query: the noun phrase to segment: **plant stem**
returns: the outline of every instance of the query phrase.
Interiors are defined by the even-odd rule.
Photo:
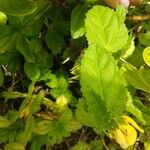
[[[3,98],[10,99],[25,98],[29,96],[29,94],[27,93],[13,92],[1,92],[0,94],[0,98],[5,97]],[[51,100],[47,98],[44,98],[43,102],[42,103],[47,106],[51,109],[52,109],[56,108],[56,104]],[[35,96],[37,95],[33,94],[33,98],[37,97]]]

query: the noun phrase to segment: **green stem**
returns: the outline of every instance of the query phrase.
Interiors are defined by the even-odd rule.
[[[10,99],[25,98],[29,96],[29,94],[27,93],[13,92],[1,92],[0,94],[0,98],[5,97],[3,98]],[[47,98],[44,98],[43,102],[42,103],[47,106],[51,109],[52,109],[56,108],[56,104],[51,100]],[[33,98],[37,97],[35,96],[37,95],[33,94]]]

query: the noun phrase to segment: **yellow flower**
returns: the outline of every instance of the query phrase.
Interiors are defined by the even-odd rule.
[[[123,122],[119,124],[119,127],[112,131],[110,131],[110,138],[114,139],[123,149],[127,149],[127,148],[135,143],[137,138],[137,130],[143,133],[144,131],[144,130],[140,128],[134,120],[127,116],[123,116],[123,118],[122,116]]]

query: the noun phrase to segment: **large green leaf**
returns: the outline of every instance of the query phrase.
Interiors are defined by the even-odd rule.
[[[36,3],[30,0],[0,0],[0,10],[7,14],[17,16],[22,16],[27,15],[33,13],[36,9],[37,8]]]
[[[119,117],[124,109],[126,98],[127,100],[126,94],[126,90],[123,85],[121,80],[120,73],[117,67],[117,65],[115,61],[112,56],[108,53],[107,53],[105,49],[93,44],[93,45],[88,46],[90,47],[86,50],[84,57],[82,61],[81,70],[81,83],[83,95],[85,98],[87,103],[88,111],[92,119],[94,126],[94,127],[99,134],[103,129],[105,129],[109,126],[110,120],[114,117]]]
[[[126,29],[124,22],[123,24],[125,17],[125,9],[122,7],[121,6],[117,8],[117,9],[114,13],[114,10],[105,7],[99,6],[94,6],[90,11],[89,10],[86,16],[85,24],[87,32],[87,37],[89,44],[96,43],[102,47],[104,47],[107,51],[114,52],[118,51],[119,50],[127,43],[128,36],[127,27]]]

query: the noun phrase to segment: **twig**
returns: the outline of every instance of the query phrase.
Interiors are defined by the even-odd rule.
[[[103,145],[104,146],[106,150],[110,150],[109,149],[106,144],[104,140],[105,139],[102,139]]]
[[[127,16],[127,20],[139,22],[138,21],[150,20],[150,14],[146,14],[148,15],[137,15],[131,16]]]

